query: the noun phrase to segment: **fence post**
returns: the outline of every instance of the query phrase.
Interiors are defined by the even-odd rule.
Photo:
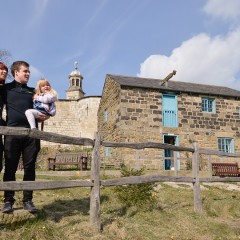
[[[140,168],[140,151],[138,148],[136,151],[136,169],[139,170]]]
[[[197,142],[195,142],[193,143],[194,151],[192,158],[192,162],[193,178],[195,181],[193,182],[194,200],[194,211],[198,213],[201,213],[202,211],[202,203],[200,187],[199,174],[199,146]]]
[[[211,155],[208,155],[208,167],[209,177],[212,177],[212,166],[211,159]]]
[[[175,176],[178,176],[178,171],[177,158],[177,153],[178,152],[174,151],[174,168]]]
[[[96,134],[95,142],[92,154],[91,171],[91,181],[92,181],[94,185],[91,189],[90,204],[90,222],[93,228],[98,232],[100,232],[101,228],[100,215],[100,135],[101,134],[97,133]]]

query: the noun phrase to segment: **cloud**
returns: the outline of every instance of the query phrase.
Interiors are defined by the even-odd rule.
[[[31,65],[30,68],[31,78],[39,78],[37,79],[44,77],[44,74],[39,70],[35,67]]]
[[[215,18],[220,18],[224,20],[237,20],[240,16],[240,1],[238,0],[207,0],[207,2],[202,10],[206,13],[211,16]]]
[[[32,2],[33,6],[32,17],[31,16],[31,21],[29,21],[28,27],[30,28],[34,26],[35,24],[39,23],[44,14],[48,4],[48,0],[35,0],[33,1]]]
[[[236,77],[240,70],[240,44],[239,46],[240,38],[240,29],[236,29],[235,31],[229,32],[227,36],[216,36],[211,38],[210,36],[204,33],[198,35],[182,43],[179,47],[174,49],[169,57],[164,55],[153,55],[146,59],[141,65],[140,72],[137,76],[162,79],[168,75],[174,69],[178,70],[173,79],[181,81],[201,83],[226,86],[240,89],[240,82]]]
[[[227,20],[231,23],[235,23],[235,28],[230,27],[231,30],[225,35],[221,35],[211,36],[205,33],[201,33],[184,42],[178,47],[173,50],[170,56],[160,55],[152,55],[145,60],[141,65],[140,70],[139,77],[145,77],[162,79],[175,69],[178,73],[172,78],[175,80],[226,86],[240,90],[240,81],[239,77],[240,73],[240,29],[238,21],[240,14],[240,0],[227,0],[227,4],[225,0],[208,0],[203,8],[204,12],[213,18]]]
[[[90,17],[88,21],[86,22],[85,27],[84,25],[85,30],[89,28],[90,28],[91,25],[96,21],[97,21],[100,16],[102,12],[102,11],[106,5],[107,3],[107,1],[106,0],[102,0],[99,4],[100,5],[95,6],[97,7],[93,9],[92,15],[90,15]]]
[[[67,52],[65,56],[63,56],[63,58],[58,61],[58,66],[64,66],[64,65],[69,63],[69,62],[73,64],[75,60],[80,58],[81,60],[81,56],[84,54],[84,50],[82,49],[75,49],[74,52],[72,52],[68,54],[68,52],[71,52],[69,51]]]

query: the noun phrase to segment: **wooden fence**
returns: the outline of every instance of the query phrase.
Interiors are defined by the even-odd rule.
[[[75,180],[53,181],[38,181],[37,183],[34,181],[0,182],[0,191],[11,190],[17,191],[28,190],[44,190],[68,188],[81,187],[87,187],[91,188],[90,201],[90,222],[94,230],[98,232],[101,230],[100,209],[100,186],[117,186],[129,184],[136,184],[156,182],[180,182],[191,183],[193,184],[194,204],[194,211],[201,214],[203,210],[202,205],[202,201],[200,187],[200,183],[205,182],[240,182],[240,177],[230,177],[220,178],[216,177],[202,178],[199,177],[199,154],[214,155],[232,157],[240,157],[240,154],[231,154],[213,150],[201,149],[195,141],[192,148],[176,146],[168,144],[151,142],[139,143],[121,143],[102,141],[98,132],[95,139],[95,140],[84,138],[76,138],[47,132],[37,131],[31,131],[30,129],[20,128],[0,127],[0,134],[5,135],[19,135],[28,136],[46,141],[68,144],[87,146],[92,146],[93,148],[91,166],[91,180]],[[124,177],[105,180],[100,179],[100,146],[111,147],[120,147],[136,149],[152,148],[163,149],[168,149],[174,151],[174,153],[183,151],[192,153],[192,177],[172,176],[166,176],[158,174]],[[174,154],[174,162],[176,162],[176,154]]]

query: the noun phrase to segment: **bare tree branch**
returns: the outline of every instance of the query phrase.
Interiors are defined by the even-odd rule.
[[[3,62],[4,62],[5,66],[6,64],[9,70],[8,73],[7,80],[11,80],[12,78],[10,71],[10,64],[12,60],[12,56],[10,52],[8,50],[0,49],[0,61]]]

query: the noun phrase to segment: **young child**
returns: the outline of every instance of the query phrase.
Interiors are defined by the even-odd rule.
[[[52,89],[50,84],[48,80],[46,79],[40,79],[37,83],[36,90],[35,94],[33,98],[33,105],[34,109],[30,109],[26,110],[25,114],[27,118],[30,125],[31,129],[36,129],[36,121],[39,117],[39,112],[40,112],[49,116],[54,116],[56,113],[56,107],[55,102],[57,99],[57,92],[53,89]]]

